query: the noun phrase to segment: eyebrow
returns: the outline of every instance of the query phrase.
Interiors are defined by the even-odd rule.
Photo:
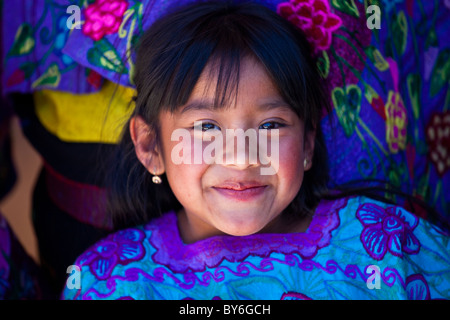
[[[181,109],[180,113],[182,114],[186,113],[190,111],[207,110],[213,110],[214,108],[212,104],[207,103],[200,101],[194,101],[187,104],[183,107]]]
[[[292,110],[292,107],[282,99],[280,98],[276,98],[274,99],[268,99],[268,100],[263,102],[259,105],[261,109],[267,110],[280,108],[285,109]]]
[[[206,110],[210,111],[216,109],[213,104],[214,103],[210,103],[203,101],[192,101],[181,108],[180,114],[184,114],[191,111],[195,111]],[[272,109],[276,109],[278,108],[292,110],[288,103],[286,103],[283,99],[279,98],[269,99],[258,104],[260,109],[266,111]]]

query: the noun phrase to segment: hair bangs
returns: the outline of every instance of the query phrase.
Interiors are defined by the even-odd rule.
[[[136,83],[146,83],[148,87],[142,88],[137,87],[138,93],[137,110],[153,110],[155,114],[146,114],[145,119],[153,119],[163,110],[174,112],[180,107],[186,104],[202,74],[207,77],[208,90],[215,84],[214,108],[232,106],[238,93],[240,72],[240,64],[243,58],[250,56],[263,65],[284,99],[301,119],[311,119],[314,125],[318,123],[323,96],[317,90],[321,85],[317,76],[315,60],[311,57],[305,56],[305,52],[310,52],[307,42],[304,38],[299,39],[299,30],[293,26],[286,30],[286,21],[271,10],[247,4],[237,8],[223,3],[221,10],[217,10],[212,14],[204,14],[203,10],[210,11],[206,6],[200,6],[190,19],[180,19],[182,13],[170,15],[171,23],[178,32],[168,33],[154,25],[151,32],[146,34],[142,47],[146,52],[138,52],[138,58],[150,60],[140,64],[152,67],[147,70],[137,70]],[[268,25],[266,17],[276,23]],[[145,81],[141,81],[140,77],[146,77]]]

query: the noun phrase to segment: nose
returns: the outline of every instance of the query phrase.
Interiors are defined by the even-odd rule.
[[[257,130],[250,128],[245,131],[242,129],[226,129],[224,152],[224,166],[234,167],[235,169],[244,170],[251,167],[256,167],[261,166],[258,157],[258,139]]]

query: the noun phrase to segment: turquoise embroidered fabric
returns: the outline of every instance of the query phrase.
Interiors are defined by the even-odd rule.
[[[63,299],[235,299],[415,299],[422,300],[450,298],[450,249],[449,234],[399,207],[362,197],[351,197],[332,201],[321,201],[309,227],[306,232],[293,234],[257,234],[243,237],[217,236],[190,244],[184,244],[178,231],[176,214],[172,211],[146,225],[116,232],[93,246],[77,259],[76,264],[81,270],[81,281],[79,289],[70,284],[66,286],[62,295]]]

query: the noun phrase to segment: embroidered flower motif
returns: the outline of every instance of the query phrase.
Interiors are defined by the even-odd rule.
[[[98,0],[87,7],[85,13],[86,21],[82,29],[83,33],[96,41],[102,39],[105,35],[114,33],[118,31],[123,18],[123,15],[128,8],[128,4],[126,0]]]
[[[377,260],[383,259],[387,251],[396,256],[401,257],[403,252],[410,254],[415,254],[419,252],[420,248],[420,243],[413,233],[418,224],[419,219],[412,214],[397,206],[392,206],[385,209],[375,204],[364,204],[358,210],[356,215],[364,227],[360,237],[362,244],[371,257]]]
[[[125,265],[138,260],[142,259],[145,254],[145,250],[142,244],[142,240],[144,239],[144,234],[141,230],[135,229],[126,229],[113,234],[102,240],[91,249],[83,254],[77,262],[78,266],[89,265],[90,270],[99,280],[105,280],[111,275],[112,271],[117,264]]]
[[[282,295],[281,300],[314,300],[309,297],[301,293],[293,292],[287,292]]]
[[[423,275],[419,274],[415,274],[407,277],[406,282],[406,288],[407,296],[409,300],[430,300],[430,292],[429,287]]]
[[[342,21],[340,17],[332,13],[327,0],[291,0],[288,2],[280,3],[277,8],[277,13],[304,31],[306,36],[315,49],[316,53],[320,50],[326,50],[331,46],[332,38],[332,33],[342,25]]]
[[[406,147],[406,140],[407,116],[405,107],[402,99],[399,92],[390,91],[387,102],[385,106],[386,120],[386,139],[391,153],[396,153],[400,150],[404,150]]]
[[[428,155],[431,161],[435,166],[439,176],[443,177],[450,168],[450,110],[442,113],[434,113],[431,118],[426,128],[426,139],[429,146]]]

